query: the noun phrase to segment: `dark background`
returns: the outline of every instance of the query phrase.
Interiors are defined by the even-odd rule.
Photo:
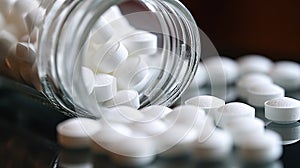
[[[300,48],[299,44],[300,34],[300,0],[235,0],[180,0],[191,12],[196,20],[199,27],[201,29],[205,32],[212,41],[221,55],[223,55],[235,58],[245,54],[253,53],[262,54],[274,60],[291,60],[300,62]]]

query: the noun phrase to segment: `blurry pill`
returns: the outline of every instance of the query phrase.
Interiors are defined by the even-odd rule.
[[[5,56],[9,53],[11,48],[15,46],[16,46],[17,42],[17,38],[12,34],[4,30],[0,30],[0,47],[1,55]]]
[[[248,95],[247,102],[251,105],[255,106],[256,107],[264,107],[265,102],[271,99],[277,98],[284,97],[285,93],[285,90],[279,86],[274,84],[258,84],[253,86],[248,89]]]
[[[169,113],[165,118],[166,122],[170,123],[171,124],[182,124],[186,126],[195,127],[204,125],[203,124],[203,119],[207,117],[206,116],[204,110],[196,106],[188,105],[180,105],[182,106],[175,107],[172,112]]]
[[[142,54],[147,55],[152,55],[156,53],[157,51],[157,36],[148,32],[144,31],[137,31],[127,35],[123,38],[121,42],[127,49],[129,53],[129,55],[138,55]]]
[[[232,102],[227,104],[226,105],[219,108],[214,112],[214,119],[217,126],[222,127],[223,127],[225,123],[236,118],[244,118],[242,117],[250,118],[254,118],[255,116],[255,108],[252,107],[244,103],[236,102]]]
[[[132,57],[128,57],[125,61],[120,64],[114,72],[113,75],[118,79],[117,83],[118,87],[118,89],[134,89],[139,85],[143,83],[144,85],[144,82],[147,78],[148,80],[148,73],[147,69],[144,69],[148,66],[147,65],[140,57],[136,56]]]
[[[36,27],[40,26],[42,23],[44,18],[45,10],[41,8],[36,8],[26,14],[24,18],[26,23],[28,33],[30,34],[34,29]]]
[[[230,120],[225,123],[223,129],[231,133],[232,136],[234,141],[239,141],[239,138],[243,136],[243,135],[256,134],[258,133],[263,134],[264,132],[264,123],[261,119],[255,118],[237,118]]]
[[[63,146],[69,148],[86,148],[90,147],[91,141],[90,137],[101,129],[101,125],[98,121],[90,119],[84,118],[73,118],[64,121],[58,124],[56,130],[57,128],[57,132],[58,142]]]
[[[196,141],[198,135],[197,130],[188,126],[177,124],[178,125],[173,125],[164,132],[158,136],[154,137],[154,139],[156,143],[156,149],[158,153],[159,153],[161,157],[172,158],[174,158],[189,155],[191,152],[193,142]]]
[[[253,163],[267,163],[272,162],[280,158],[282,154],[281,138],[279,134],[275,132],[268,130],[263,134],[250,134],[241,138],[239,143],[238,144],[238,153],[242,160],[246,162]]]
[[[133,90],[121,90],[116,93],[116,94],[113,98],[103,103],[104,106],[107,107],[111,107],[123,105],[124,106],[129,106],[138,109],[140,105],[139,95],[137,91]]]
[[[4,17],[2,13],[0,13],[0,29],[2,29],[6,23],[5,17]]]
[[[156,136],[164,132],[168,129],[167,125],[162,120],[156,119],[158,120],[150,120],[146,121],[129,123],[128,125],[129,127],[133,132],[133,136],[139,138],[145,138],[149,137]]]
[[[0,10],[1,12],[5,17],[9,14],[12,7],[16,0],[1,0],[0,3]]]
[[[205,111],[208,115],[212,116],[213,111],[214,111],[218,108],[225,105],[225,101],[216,97],[207,95],[201,95],[203,96],[198,96],[191,98],[186,101],[185,102],[186,105],[193,105],[199,107]]]
[[[292,98],[286,97],[279,97],[281,98],[277,98],[269,100],[266,102],[265,103],[265,117],[268,119],[277,123],[280,123],[285,124],[297,122],[299,119],[300,121],[300,101]]]
[[[94,90],[96,97],[97,101],[99,102],[103,102],[113,98],[117,92],[116,79],[115,77],[107,74],[97,74],[95,77],[95,81]]]
[[[111,147],[123,141],[127,136],[131,136],[132,132],[126,125],[122,124],[114,123],[107,121],[102,121],[101,124],[102,124],[102,128],[91,137],[92,141],[92,151],[98,154],[106,154],[113,149]]]
[[[300,89],[300,64],[296,62],[288,61],[282,61],[275,63],[275,64],[270,73],[271,78],[274,80],[274,84],[275,83],[287,90],[295,90]]]
[[[266,57],[261,55],[249,54],[250,55],[245,55],[238,59],[238,62],[241,75],[242,75],[254,72],[268,74],[271,69],[273,65],[273,63],[270,59]]]
[[[266,126],[266,129],[272,130],[278,133],[279,133],[282,138],[282,145],[290,145],[295,143],[299,141],[300,139],[300,122],[297,122],[289,124],[280,124],[273,122],[272,122]]]
[[[146,116],[148,116],[148,118],[152,120],[161,119],[168,115],[171,111],[172,113],[172,109],[168,107],[160,105],[150,105],[152,106],[145,107],[139,110]]]
[[[198,139],[194,142],[193,147],[193,152],[196,159],[202,161],[215,161],[225,159],[231,153],[233,144],[232,139],[229,133],[223,130],[216,128],[212,131],[208,131],[204,130],[203,131],[199,136]]]
[[[91,36],[91,40],[97,44],[103,44],[109,41],[111,37],[112,37],[114,33],[113,29],[109,23],[107,22],[105,18],[101,17],[100,18],[96,23],[96,27]]]
[[[89,94],[91,94],[94,88],[95,82],[95,77],[94,72],[90,69],[86,67],[83,66],[82,69],[82,73],[83,81],[86,87]]]
[[[114,164],[119,165],[130,167],[143,166],[147,165],[154,161],[154,160],[156,156],[155,150],[155,146],[154,142],[149,139],[145,138],[137,138],[127,137],[121,141],[113,146],[113,150],[109,153],[110,158]]]
[[[204,60],[203,62],[206,68],[208,75],[209,80],[211,80],[211,84],[214,85],[222,85],[227,83],[230,84],[234,82],[237,78],[239,74],[238,64],[233,60],[227,57],[220,57],[214,56],[216,57],[211,57],[209,58]]]
[[[114,106],[116,107],[108,108],[107,109],[102,111],[101,114],[102,117],[105,121],[110,122],[125,123],[125,124],[129,123],[138,122],[143,122],[145,117],[143,113],[142,113],[138,110],[132,107],[126,106]]]
[[[17,12],[19,15],[23,15],[39,7],[39,3],[35,0],[18,0],[14,3],[13,8],[13,12]]]
[[[36,59],[36,55],[37,55],[33,45],[30,43],[22,42],[18,42],[16,48],[16,57],[21,60],[27,63],[31,63],[32,64],[34,63]]]
[[[256,85],[260,83],[263,84],[272,84],[273,82],[272,78],[264,74],[260,73],[250,73],[243,75],[238,81],[236,85],[237,85],[237,90],[238,94],[241,99],[247,99],[248,95],[248,89],[254,85]]]

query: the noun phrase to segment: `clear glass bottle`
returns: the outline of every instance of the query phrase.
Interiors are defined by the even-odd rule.
[[[159,48],[159,54],[155,54],[159,61],[153,70],[156,73],[148,79],[147,86],[139,91],[141,107],[147,106],[153,104],[159,104],[169,106],[173,104],[180,96],[183,91],[187,88],[195,73],[200,59],[200,52],[201,48],[199,30],[192,16],[186,8],[178,0],[90,0],[86,1],[78,0],[58,0],[54,1],[44,0],[38,0],[39,6],[45,14],[43,15],[41,23],[35,25],[30,36],[16,36],[18,41],[25,41],[34,44],[34,54],[27,58],[28,55],[22,56],[16,54],[18,50],[15,46],[0,49],[7,52],[0,55],[0,74],[21,83],[31,86],[43,94],[51,104],[67,114],[75,116],[100,117],[99,112],[102,108],[96,100],[94,95],[88,92],[83,80],[81,69],[85,55],[87,54],[87,43],[91,33],[97,26],[99,20],[105,12],[115,5],[120,8],[123,14],[134,29],[144,30],[156,35],[158,39],[157,48]],[[3,30],[10,31],[8,22],[5,27],[0,30],[3,35]],[[11,22],[23,21],[25,15],[21,13],[22,19],[14,19]],[[7,17],[5,11],[2,11],[2,15]],[[19,12],[10,10],[10,13]],[[11,6],[5,10],[12,8]]]

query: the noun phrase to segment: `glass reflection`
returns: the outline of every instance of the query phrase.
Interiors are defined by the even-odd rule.
[[[290,124],[277,124],[273,122],[272,122],[266,126],[266,128],[274,131],[280,134],[282,138],[282,144],[285,145],[293,144],[299,141],[300,139],[300,123],[298,122]]]

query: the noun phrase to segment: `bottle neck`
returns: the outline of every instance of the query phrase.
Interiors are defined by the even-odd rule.
[[[113,0],[97,0],[85,1],[76,0],[72,1],[55,1],[47,12],[40,34],[38,54],[38,72],[42,84],[43,92],[54,105],[72,115],[81,116],[93,116],[100,117],[97,113],[102,108],[97,102],[94,96],[89,94],[84,84],[81,73],[81,68],[83,65],[83,60],[87,52],[86,45],[90,34],[104,12],[112,6],[117,5],[121,7],[130,1],[121,0],[117,1]],[[198,30],[196,24],[188,10],[178,1],[170,0],[159,1],[153,0],[142,0],[140,1],[134,1],[143,6],[143,11],[136,11],[126,14],[126,17],[136,28],[148,31],[158,36],[161,61],[158,66],[155,67],[156,75],[149,79],[149,85],[139,93],[140,95],[141,107],[153,104],[159,104],[169,106],[173,104],[181,94],[188,86],[194,75],[200,59],[200,39]],[[132,18],[139,18],[151,15],[152,21],[147,24],[143,24]],[[156,29],[153,28],[153,24],[156,24]]]

